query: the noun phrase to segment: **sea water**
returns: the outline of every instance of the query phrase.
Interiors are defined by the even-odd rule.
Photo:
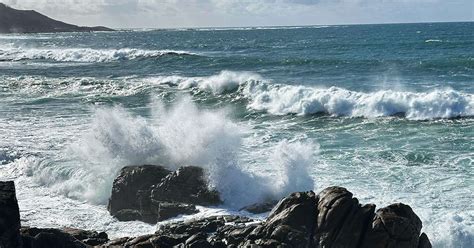
[[[119,222],[109,216],[106,207],[113,180],[123,165],[160,164],[172,169],[185,165],[196,165],[206,169],[210,183],[221,192],[225,204],[215,208],[205,208],[195,217],[236,212],[241,206],[269,199],[278,199],[294,191],[318,190],[334,185],[346,187],[363,203],[376,203],[379,208],[395,202],[409,203],[423,221],[423,229],[436,247],[474,247],[474,241],[474,44],[474,23],[453,23],[241,28],[158,30],[123,30],[115,32],[7,35],[0,35],[0,180],[15,180],[23,225],[46,227],[69,226],[108,232],[111,237],[138,235],[154,232],[157,227],[139,222]]]

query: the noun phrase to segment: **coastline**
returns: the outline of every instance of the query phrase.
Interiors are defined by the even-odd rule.
[[[13,181],[0,182],[1,223],[5,223],[0,229],[0,245],[7,248],[26,247],[163,247],[365,247],[379,247],[383,246],[398,247],[431,248],[431,244],[426,234],[421,232],[422,224],[419,218],[408,205],[400,203],[393,204],[375,211],[375,204],[360,205],[357,198],[353,198],[352,193],[341,187],[329,187],[317,194],[312,191],[293,193],[275,203],[254,204],[244,210],[257,213],[270,212],[267,218],[262,221],[238,215],[208,216],[204,218],[185,221],[171,222],[160,226],[155,233],[136,237],[124,237],[110,240],[105,232],[101,232],[64,227],[59,229],[27,227],[20,224],[20,215]],[[193,167],[183,167],[176,172],[171,172],[168,176],[162,175],[160,186],[167,184],[166,191],[153,192],[162,200],[167,199],[170,203],[159,202],[157,213],[159,218],[189,214],[187,207],[183,212],[181,205],[191,202],[203,203],[203,198],[212,199],[207,196],[195,198],[195,194],[182,189],[180,183],[202,177]],[[125,167],[115,181],[109,206],[109,211],[113,205],[121,204],[121,207],[129,208],[135,205],[122,205],[132,203],[129,193],[143,195],[137,184],[155,178],[150,170],[164,170],[160,166],[143,166]],[[150,215],[148,208],[143,206],[143,199],[139,198],[140,203],[133,218],[141,218],[145,212]],[[220,204],[213,200],[207,203]],[[148,217],[142,221],[150,221]],[[181,203],[174,201],[179,198]],[[172,198],[174,203],[170,206]],[[159,219],[154,221],[160,223]],[[128,192],[123,190],[133,190]],[[121,199],[116,197],[126,197]]]

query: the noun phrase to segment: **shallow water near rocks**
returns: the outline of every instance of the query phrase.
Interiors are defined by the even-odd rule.
[[[0,35],[0,180],[15,180],[23,224],[41,227],[69,226],[108,232],[111,237],[130,236],[154,232],[157,227],[138,222],[118,222],[108,215],[106,207],[113,180],[122,166],[133,164],[155,163],[174,169],[182,165],[197,165],[207,169],[210,182],[222,192],[225,204],[216,208],[201,208],[201,213],[194,217],[234,213],[243,205],[270,198],[280,198],[293,191],[319,190],[332,185],[347,187],[363,203],[376,203],[379,208],[397,201],[409,204],[423,221],[423,229],[436,247],[472,247],[474,242],[474,208],[472,204],[474,152],[474,77],[472,23],[440,23],[432,24],[375,25],[306,27],[296,29],[123,31],[107,33]]]

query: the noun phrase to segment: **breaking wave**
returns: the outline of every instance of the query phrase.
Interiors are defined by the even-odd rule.
[[[90,127],[81,138],[67,149],[65,156],[71,162],[49,163],[36,163],[26,170],[38,183],[49,186],[62,194],[75,199],[79,199],[98,204],[105,204],[110,195],[113,180],[121,168],[127,165],[154,164],[163,165],[172,170],[185,165],[201,166],[207,172],[211,186],[220,192],[225,205],[237,208],[268,199],[278,199],[294,191],[314,190],[314,183],[308,170],[314,161],[318,146],[308,142],[289,141],[283,140],[275,145],[272,154],[267,154],[266,160],[273,171],[278,171],[275,175],[261,175],[252,173],[246,170],[242,158],[242,144],[246,129],[228,119],[226,110],[201,110],[187,97],[170,107],[164,107],[161,102],[156,102],[151,105],[152,118],[143,118],[132,114],[121,107],[105,108],[97,108]]]
[[[438,89],[428,92],[413,92],[389,90],[382,90],[368,93],[353,91],[338,87],[322,88],[294,85],[277,84],[263,78],[256,73],[224,71],[219,74],[207,77],[194,77],[190,78],[175,76],[153,78],[156,83],[162,83],[173,84],[180,88],[196,88],[217,95],[233,92],[237,92],[248,100],[247,108],[258,111],[263,111],[276,115],[284,115],[288,114],[307,115],[322,113],[337,116],[360,117],[372,118],[390,116],[402,116],[412,120],[421,120],[445,118],[469,117],[474,115],[474,95],[460,92],[452,89]]]
[[[11,61],[34,60],[50,60],[60,62],[72,62],[95,63],[99,63],[116,61],[131,60],[143,58],[153,58],[168,55],[197,55],[194,53],[184,51],[164,50],[146,50],[126,48],[120,49],[103,49],[81,48],[70,48],[66,49],[54,48],[49,49],[47,48],[30,48],[26,49],[22,48],[0,48],[0,61]]]

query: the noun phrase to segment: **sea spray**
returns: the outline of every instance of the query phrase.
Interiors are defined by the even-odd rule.
[[[274,150],[269,159],[269,163],[275,165],[279,170],[280,168],[278,176],[272,185],[273,185],[276,198],[283,197],[288,194],[306,189],[314,189],[315,187],[313,178],[310,175],[310,169],[314,162],[315,156],[319,150],[319,145],[309,142],[295,142],[291,143],[287,140],[283,140],[274,147]]]
[[[216,188],[221,194],[225,205],[234,208],[271,199],[278,199],[293,191],[314,190],[314,184],[307,170],[314,161],[314,155],[317,149],[313,144],[284,141],[276,144],[273,155],[268,158],[268,166],[279,172],[277,183],[273,175],[254,174],[244,169],[241,158],[242,152],[241,148],[244,135],[248,130],[230,120],[225,109],[217,110],[200,110],[190,97],[184,97],[170,107],[166,107],[158,100],[151,104],[151,118],[145,118],[131,114],[125,109],[119,106],[104,108],[100,107],[95,110],[90,127],[79,139],[67,149],[66,156],[73,159],[68,162],[42,163],[35,165],[31,174],[38,183],[51,186],[58,192],[72,198],[84,200],[98,204],[105,204],[109,196],[113,180],[123,166],[129,165],[152,164],[162,165],[172,169],[187,165],[199,166],[205,169],[209,177],[210,187]]]

